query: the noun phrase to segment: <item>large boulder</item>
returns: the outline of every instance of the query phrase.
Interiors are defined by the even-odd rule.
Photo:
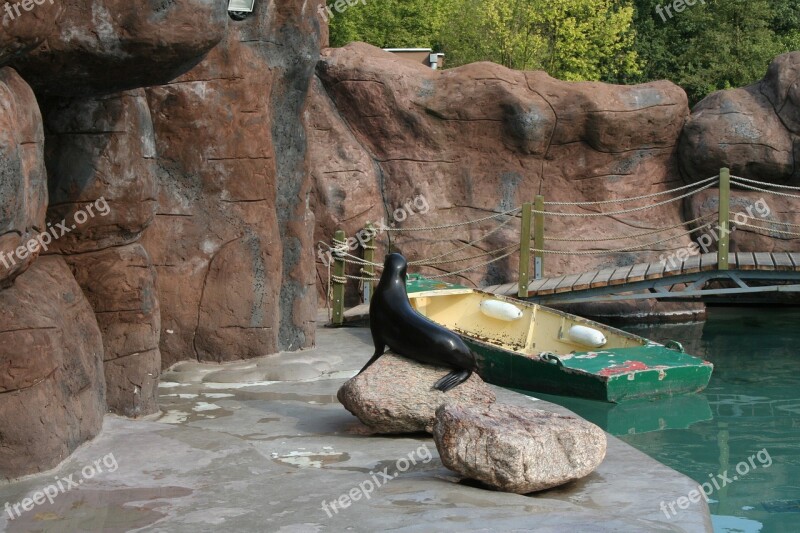
[[[55,467],[79,446],[99,433],[105,411],[105,382],[103,370],[103,344],[93,311],[62,258],[51,256],[38,259],[28,271],[18,277],[11,288],[0,290],[0,478],[14,478]]]
[[[41,117],[35,95],[22,78],[11,68],[1,68],[0,73],[0,162],[0,288],[10,285],[12,279],[25,271],[39,254],[40,250],[33,240],[45,227],[45,212],[47,205],[47,180],[44,161],[44,136]]]
[[[158,287],[164,333],[161,343],[164,368],[188,357],[203,361],[231,361],[313,346],[316,311],[313,247],[314,218],[309,208],[311,183],[306,166],[306,139],[301,119],[319,49],[320,29],[315,11],[320,2],[295,1],[274,3],[257,2],[255,12],[244,21],[231,24],[227,38],[194,69],[168,85],[147,88],[147,97],[154,123],[158,160],[159,213],[142,242],[153,258],[159,276]]]
[[[800,170],[795,163],[800,153],[800,90],[797,79],[800,75],[800,52],[792,52],[778,56],[772,61],[765,78],[747,87],[715,92],[697,104],[687,122],[680,140],[679,151],[682,172],[687,181],[697,181],[718,173],[720,168],[728,167],[734,175],[763,182],[800,184]]]
[[[470,406],[444,405],[437,409],[433,436],[443,463],[446,467],[468,478],[478,480],[498,490],[525,494],[558,486],[587,476],[597,468],[605,457],[607,441],[604,431],[595,425],[578,418],[539,410],[506,405],[495,404],[487,406]]]
[[[64,257],[96,314],[104,345],[104,366],[107,388],[106,398],[109,411],[125,416],[136,417],[158,412],[157,391],[161,360],[159,348],[160,328],[160,314],[155,285],[156,275],[149,257],[139,243]]]
[[[763,181],[788,182],[794,175],[794,136],[785,127],[772,104],[761,92],[763,82],[745,88],[716,92],[706,98],[695,106],[681,136],[680,147],[682,170],[688,181],[699,181],[718,174],[721,167],[729,167],[734,175]]]
[[[437,381],[452,370],[447,368],[425,365],[395,354],[387,353],[381,357],[364,372],[347,381],[339,390],[337,396],[342,405],[362,422],[377,433],[395,434],[400,433],[432,432],[436,410],[444,403],[463,405],[485,405],[493,403],[497,397],[477,374],[473,374],[467,381],[445,393],[432,388]]]
[[[40,18],[37,34],[47,31],[45,42],[12,62],[40,95],[81,96],[108,94],[143,86],[166,83],[189,69],[223,38],[228,22],[226,3],[212,0],[175,0],[138,3],[121,0],[58,0],[60,14],[56,15],[50,1],[36,6],[34,11],[25,14],[17,20],[29,24],[32,18]]]
[[[682,185],[675,155],[677,140],[689,111],[685,91],[666,81],[633,86],[561,82],[542,72],[520,72],[489,63],[478,63],[438,72],[362,43],[353,43],[343,48],[324,50],[316,72],[325,90],[318,100],[319,139],[345,139],[344,149],[313,156],[328,169],[314,174],[318,196],[316,216],[325,224],[318,231],[329,243],[336,226],[344,226],[352,238],[355,228],[382,218],[391,229],[447,225],[440,231],[392,234],[391,245],[413,260],[429,258],[460,248],[455,261],[418,269],[425,274],[439,274],[473,268],[449,279],[470,285],[490,285],[516,279],[518,260],[514,247],[520,237],[520,220],[502,216],[465,226],[464,222],[511,210],[543,193],[547,201],[599,201],[661,192]],[[547,236],[569,239],[581,238],[582,242],[548,242],[548,249],[571,251],[599,251],[643,245],[644,239],[594,240],[680,225],[684,221],[680,201],[647,210],[606,217],[583,218],[547,216]],[[550,276],[651,261],[691,244],[689,237],[679,235],[671,241],[625,253],[571,256],[547,255],[546,276]],[[358,201],[363,212],[352,209],[330,215],[329,198],[334,195]],[[617,210],[628,206],[558,206],[551,210],[582,213]],[[487,266],[487,252],[502,249],[511,254]],[[341,186],[342,176],[356,176],[365,187]],[[323,103],[329,96],[338,113],[330,113]],[[379,257],[389,244],[386,235],[381,235]],[[325,127],[341,120],[342,126]]]

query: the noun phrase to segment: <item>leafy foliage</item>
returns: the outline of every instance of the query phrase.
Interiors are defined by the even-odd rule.
[[[681,11],[674,10],[674,0],[361,0],[331,19],[331,44],[341,46],[353,40],[361,40],[382,47],[429,47],[446,53],[446,66],[451,67],[485,59],[516,69],[541,69],[558,78],[568,80],[598,80],[621,83],[633,83],[659,79],[669,79],[685,88],[693,103],[715,90],[746,85],[763,76],[770,60],[779,53],[800,48],[800,0],[694,0],[692,6],[685,0]]]
[[[798,32],[800,28],[800,0],[704,0],[678,13],[672,12],[672,18],[656,13],[656,6],[662,5],[659,0],[636,0],[637,13],[634,23],[637,29],[636,49],[640,56],[648,59],[641,75],[629,81],[642,81],[656,79],[669,79],[687,90],[691,102],[696,102],[715,90],[744,86],[763,77],[770,60],[780,53],[800,47]]]

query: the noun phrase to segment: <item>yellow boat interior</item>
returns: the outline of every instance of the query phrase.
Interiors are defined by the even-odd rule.
[[[585,319],[535,304],[469,289],[455,289],[451,290],[422,292],[408,294],[411,304],[420,314],[445,327],[464,335],[509,351],[527,355],[537,355],[543,352],[550,352],[564,355],[569,353],[643,346],[648,343],[646,339]],[[510,320],[489,316],[482,308],[482,302],[503,302],[499,305],[514,305],[522,315]],[[601,333],[607,341],[601,346],[577,342],[570,336],[573,326],[582,326]]]

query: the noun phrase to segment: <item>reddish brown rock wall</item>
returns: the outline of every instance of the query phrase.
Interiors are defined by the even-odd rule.
[[[47,204],[46,174],[43,157],[44,137],[40,112],[33,92],[17,73],[11,68],[1,68],[0,73],[0,160],[0,290],[9,285],[15,277],[25,271],[39,254],[39,247],[24,248],[45,226],[45,211]]]
[[[45,43],[11,62],[39,94],[86,97],[92,95],[109,94],[129,89],[167,82],[189,69],[223,38],[228,22],[226,2],[209,2],[205,0],[174,0],[143,4],[124,0],[103,0],[88,2],[84,0],[58,0],[60,14],[54,15],[48,2],[8,25],[16,28],[17,23],[29,24],[32,18],[41,17],[39,32],[47,32]]]
[[[134,417],[158,412],[157,389],[161,361],[158,343],[160,336],[160,314],[155,284],[156,274],[149,257],[142,246],[137,243],[93,252],[64,256],[95,313],[104,342],[104,366],[107,386],[106,393],[108,409],[117,414]]]
[[[0,445],[0,478],[13,478],[54,467],[84,442],[92,438],[100,431],[105,407],[102,339],[92,310],[63,260],[58,257],[45,257],[39,259],[7,289],[0,291]]]
[[[70,231],[51,244],[50,253],[63,253],[96,313],[105,348],[105,369],[109,411],[126,416],[140,416],[157,412],[157,383],[160,372],[160,312],[155,290],[156,274],[147,252],[136,242],[155,217],[156,203],[155,149],[151,119],[143,89],[103,97],[47,99],[44,105],[50,197],[47,221],[55,227],[63,219]]]
[[[146,90],[156,132],[159,172],[159,211],[143,242],[157,265],[164,334],[161,343],[165,366],[187,358],[209,361],[225,361],[270,354],[282,349],[297,349],[312,345],[316,300],[313,289],[313,217],[308,208],[310,185],[305,164],[306,138],[300,119],[318,51],[320,29],[313,14],[316,4],[292,3],[277,5],[258,3],[256,12],[243,22],[231,23],[229,35],[200,65],[171,84]]]

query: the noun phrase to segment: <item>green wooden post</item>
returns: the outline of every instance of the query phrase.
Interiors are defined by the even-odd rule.
[[[535,203],[534,207],[536,212],[534,222],[534,248],[539,251],[535,252],[534,261],[534,279],[542,279],[544,276],[544,253],[545,239],[544,212],[545,204],[543,195],[537,195],[535,198]]]
[[[333,286],[332,303],[332,325],[339,326],[343,325],[345,285],[345,264],[344,257],[339,257],[334,250],[333,256],[334,262],[333,277],[332,282]],[[339,243],[346,243],[346,237],[344,231],[337,230],[334,237],[335,241],[334,246],[338,247],[343,245]]]
[[[366,228],[369,238],[364,246],[364,259],[367,263],[364,268],[365,277],[370,278],[374,277],[374,265],[370,264],[374,261],[375,252],[376,248],[375,243],[375,233],[373,225],[371,223],[367,223]],[[374,281],[364,281],[363,298],[363,303],[370,303],[374,291]]]
[[[528,202],[523,204],[522,209],[522,220],[520,242],[519,269],[518,280],[518,296],[521,298],[526,298],[528,293],[530,266],[531,225],[532,213],[532,204]]]
[[[718,270],[729,270],[730,218],[730,170],[723,167],[720,171],[719,198],[719,218],[718,229],[719,233],[718,254]]]

